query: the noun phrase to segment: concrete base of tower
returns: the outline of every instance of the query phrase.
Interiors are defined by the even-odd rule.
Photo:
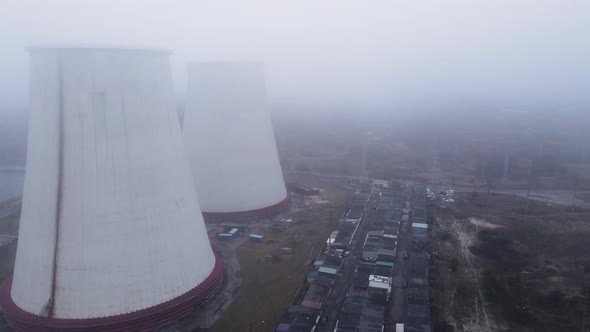
[[[216,253],[216,263],[210,275],[200,284],[188,292],[176,298],[152,307],[134,312],[115,316],[86,319],[58,319],[34,315],[19,308],[12,299],[10,293],[12,279],[5,281],[0,287],[0,301],[7,323],[17,332],[80,332],[84,331],[97,332],[125,332],[129,331],[136,332],[145,332],[166,326],[192,313],[194,309],[212,298],[223,283],[223,257]]]
[[[247,221],[261,219],[265,219],[273,217],[288,209],[290,201],[289,196],[288,194],[283,200],[273,205],[258,209],[244,211],[230,212],[201,212],[205,221],[210,223],[215,222]]]

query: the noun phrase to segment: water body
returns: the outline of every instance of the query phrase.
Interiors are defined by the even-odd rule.
[[[0,171],[0,201],[2,201],[13,197],[22,195],[24,180],[24,171]]]

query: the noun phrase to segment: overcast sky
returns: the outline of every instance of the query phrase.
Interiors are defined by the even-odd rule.
[[[590,109],[590,1],[495,0],[443,1],[346,0],[284,1],[225,1],[67,0],[0,0],[0,113],[27,102],[28,76],[26,46],[38,44],[97,44],[164,47],[173,50],[172,63],[179,100],[183,98],[186,78],[184,74],[186,60],[261,60],[267,64],[267,82],[270,99],[276,104],[295,105],[318,109],[383,109],[391,112],[416,108],[439,109],[459,108],[512,109]]]

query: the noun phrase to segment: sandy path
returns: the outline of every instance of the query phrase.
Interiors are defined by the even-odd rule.
[[[463,272],[467,280],[471,280],[476,290],[476,295],[473,300],[473,304],[472,315],[461,324],[453,317],[454,291],[451,295],[449,310],[447,314],[448,322],[459,331],[495,332],[500,330],[497,323],[488,311],[484,295],[481,287],[480,276],[481,270],[476,256],[472,254],[469,249],[475,240],[475,236],[478,230],[485,228],[495,227],[495,225],[490,224],[482,220],[473,218],[466,220],[461,220],[453,219],[449,227],[439,222],[440,227],[452,233],[459,243],[459,250],[458,254]],[[475,226],[475,231],[469,230],[469,227],[465,227],[466,222]]]

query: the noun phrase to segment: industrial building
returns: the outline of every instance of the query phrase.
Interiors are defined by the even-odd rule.
[[[288,198],[279,160],[269,111],[266,106],[264,73],[262,64],[251,62],[206,62],[204,63],[189,63],[188,68],[189,80],[188,84],[187,105],[183,129],[185,143],[198,193],[200,205],[206,221],[230,221],[268,218],[288,208]]]
[[[413,224],[412,222],[412,232],[416,235],[426,235],[428,230],[428,224],[422,223],[418,223],[414,222]]]
[[[389,188],[389,181],[385,180],[380,180],[377,179],[373,180],[373,186],[376,188]]]
[[[393,262],[396,254],[397,236],[395,235],[385,234],[383,230],[379,231],[374,230],[368,231],[362,250],[362,259],[365,260],[375,262]]]
[[[167,325],[191,313],[194,308],[208,300],[220,286],[223,278],[223,261],[211,248],[197,199],[176,113],[168,51],[153,50],[75,48],[36,48],[30,50],[30,105],[27,162],[18,244],[13,278],[7,280],[0,289],[0,303],[9,324],[17,331],[150,331]]]

